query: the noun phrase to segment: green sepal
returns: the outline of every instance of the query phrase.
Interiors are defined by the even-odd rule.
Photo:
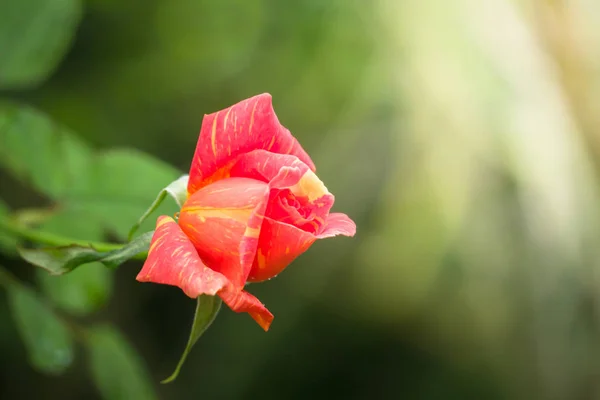
[[[221,299],[217,296],[202,295],[197,298],[197,304],[191,331],[186,347],[181,357],[179,362],[174,371],[168,378],[167,378],[160,382],[164,384],[174,381],[177,377],[184,363],[192,348],[205,331],[208,329],[216,317],[220,309],[222,303]]]
[[[134,235],[141,225],[160,205],[168,194],[174,199],[179,207],[180,208],[182,207],[187,198],[187,186],[189,178],[189,175],[183,175],[160,191],[158,195],[154,201],[130,230],[128,236],[128,240],[132,240]]]

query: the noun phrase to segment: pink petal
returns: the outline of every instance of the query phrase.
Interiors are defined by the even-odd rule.
[[[234,311],[239,313],[246,312],[266,331],[268,331],[274,317],[269,311],[256,297],[245,291],[227,291],[225,290],[219,293],[220,296],[227,305]]]
[[[184,233],[189,237],[203,261],[212,269],[226,276],[229,281],[237,288],[243,288],[255,257],[262,222],[269,194],[269,189],[267,183],[247,178],[228,178],[214,183],[199,190],[190,196],[180,211],[179,224]]]
[[[261,149],[280,154],[290,154],[296,156],[314,171],[314,165],[311,159],[298,142],[285,127],[281,125],[272,107],[272,99],[270,94],[265,93],[242,101],[228,108],[215,113],[204,116],[196,149],[191,166],[188,187],[188,193],[192,194],[201,188],[215,181],[229,176],[229,171],[238,156],[256,150]]]
[[[265,331],[269,329],[273,316],[257,298],[247,292],[237,289],[229,282],[225,276],[208,268],[199,257],[193,245],[172,218],[165,216],[160,216],[151,243],[148,257],[136,279],[141,282],[150,282],[180,287],[186,295],[192,298],[196,298],[202,294],[213,295],[218,294],[231,309],[236,312],[247,312]]]
[[[229,283],[225,276],[208,268],[199,257],[192,243],[172,218],[165,216],[159,216],[157,222],[156,229],[151,242],[148,256],[136,279],[141,282],[150,282],[180,287],[188,297],[195,298],[202,294],[214,295]]]
[[[324,230],[317,236],[319,239],[331,237],[339,235],[349,236],[351,237],[355,235],[356,231],[356,224],[346,215],[342,213],[330,213],[327,219]]]
[[[263,181],[269,182],[276,177],[282,168],[287,167],[297,170],[297,179],[299,180],[305,172],[310,170],[309,166],[304,163],[297,157],[293,155],[275,153],[264,150],[254,150],[254,151],[241,155],[232,167],[230,173],[230,177],[245,177]]]
[[[248,277],[248,282],[257,282],[272,278],[278,274],[284,269],[296,258],[307,250],[314,242],[317,238],[313,235],[294,226],[273,220],[265,216],[263,223],[257,249],[256,258]]]

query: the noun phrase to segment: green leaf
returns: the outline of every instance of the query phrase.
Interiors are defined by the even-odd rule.
[[[160,205],[168,194],[174,199],[179,207],[180,208],[182,207],[187,198],[187,186],[189,178],[189,175],[184,175],[172,182],[168,186],[161,190],[157,197],[147,210],[143,214],[138,221],[130,230],[128,236],[128,240],[131,240],[134,235],[142,224]]]
[[[65,128],[53,123],[44,115],[30,108],[6,103],[0,105],[0,165],[17,178],[27,183],[34,189],[50,198],[56,205],[56,213],[52,215],[50,227],[53,233],[72,234],[77,231],[77,239],[98,240],[108,231],[123,239],[127,238],[130,229],[153,201],[157,192],[181,175],[176,169],[163,162],[136,150],[116,149],[105,152],[95,152]],[[163,203],[157,211],[164,215],[173,215],[178,209],[176,205]],[[141,225],[142,230],[153,230],[154,222]]]
[[[45,270],[37,269],[36,277],[44,294],[50,298],[61,309],[73,315],[83,316],[99,309],[108,302],[113,286],[113,274],[100,263],[94,262],[86,264],[86,268],[79,269],[65,276],[58,277],[49,275]],[[54,214],[42,224],[41,229],[63,235],[67,235],[77,238],[102,238],[102,232],[97,224],[88,224],[74,222],[86,217],[83,213],[69,212],[70,218],[66,219]]]
[[[65,128],[52,122],[42,114],[30,108],[8,103],[0,104],[0,166],[50,199],[53,212],[43,223],[40,230],[86,241],[99,241],[109,232],[125,239],[130,228],[153,200],[160,189],[180,175],[175,169],[149,156],[135,150],[113,150],[103,153],[94,151]],[[82,269],[65,280],[38,275],[41,285],[47,295],[59,306],[66,311],[80,315],[86,310],[92,311],[100,306],[99,302],[107,299],[111,291],[112,283],[110,272],[97,266]],[[101,260],[110,267],[114,267],[134,255],[127,252],[135,249],[129,245],[123,251],[109,254],[101,253],[85,246],[71,246],[59,249],[23,250],[22,255],[29,261],[60,275],[82,264]],[[164,204],[157,210],[164,214],[172,215],[177,210],[177,206]],[[148,221],[141,227],[147,231],[154,228],[153,221]],[[81,297],[86,293],[90,295],[85,298]]]
[[[34,189],[56,201],[80,196],[89,190],[92,184],[89,180],[91,165],[94,159],[92,150],[66,129],[53,123],[43,115],[27,107],[4,103],[0,105],[0,166],[5,168],[17,178],[27,183]]]
[[[81,17],[81,5],[79,0],[2,0],[0,4],[0,47],[2,55],[0,59],[0,89],[9,89],[31,87],[41,83],[53,72],[66,53],[69,48]]]
[[[108,302],[112,289],[112,276],[105,266],[96,262],[87,264],[85,268],[75,270],[68,274],[61,276],[53,276],[39,269],[37,278],[44,292],[57,306],[73,315],[82,316],[86,315],[99,309]]]
[[[93,179],[95,183],[94,199],[85,203],[87,209],[106,223],[108,228],[122,238],[127,238],[131,227],[147,209],[148,205],[154,202],[156,194],[169,182],[175,181],[182,174],[174,168],[144,153],[131,149],[116,149],[101,154],[96,165],[96,175]],[[161,215],[172,215],[180,209],[174,204],[163,203],[158,209]],[[155,221],[140,225],[143,231],[154,229]]]
[[[31,264],[42,268],[54,275],[61,275],[71,271],[80,266],[86,264],[102,259],[107,254],[99,252],[92,248],[75,245],[70,246],[54,247],[50,247],[34,249],[19,248],[18,251],[21,257]]]
[[[106,267],[115,268],[124,262],[148,250],[153,233],[152,231],[139,236],[136,239],[120,248],[110,251],[101,252],[89,247],[75,245],[59,247],[51,247],[35,249],[27,249],[19,248],[18,251],[22,258],[34,265],[42,268],[54,275],[61,275],[71,271],[82,265],[97,261],[103,263]]]
[[[26,227],[36,227],[41,225],[45,223],[50,220],[57,210],[53,208],[24,208],[15,211],[11,216],[15,223],[21,226]]]
[[[208,329],[216,317],[220,309],[222,301],[218,296],[201,295],[197,299],[197,304],[191,332],[185,349],[175,370],[168,378],[167,378],[160,382],[164,384],[174,381],[177,377],[184,363],[192,348],[205,331]]]
[[[18,330],[28,352],[29,360],[34,367],[45,373],[52,374],[60,374],[71,364],[74,358],[74,345],[73,340],[66,326],[56,316],[47,305],[42,302],[32,290],[21,285],[13,283],[7,286],[8,301]]]
[[[5,254],[10,255],[16,254],[18,240],[15,237],[7,233],[0,229],[0,252]],[[0,199],[0,218],[6,218],[9,213],[9,209],[7,205],[5,205]]]
[[[142,361],[136,353],[117,330],[108,326],[102,326],[93,329],[89,332],[86,343],[92,377],[103,398],[109,400],[150,400],[158,398]]]

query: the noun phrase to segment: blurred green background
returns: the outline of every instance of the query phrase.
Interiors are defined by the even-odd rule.
[[[335,211],[345,212],[358,223],[357,237],[319,241],[276,279],[249,288],[276,316],[270,331],[266,334],[246,315],[236,315],[226,308],[198,343],[175,384],[157,384],[173,370],[186,341],[195,304],[177,288],[139,283],[134,279],[142,264],[131,261],[112,273],[95,264],[62,278],[50,277],[16,258],[12,239],[0,236],[0,265],[39,290],[41,302],[85,326],[109,325],[80,340],[71,366],[68,359],[57,377],[30,366],[9,286],[0,299],[0,399],[40,398],[171,399],[600,399],[600,3],[595,1],[521,0],[214,0],[0,0],[0,211],[0,215],[25,209],[49,231],[84,239],[120,240],[161,188],[189,166],[203,116],[261,92],[270,92],[280,121],[293,132],[316,163],[319,176],[336,196]],[[44,347],[44,324],[29,341]],[[74,145],[81,156],[76,163],[68,155]],[[39,217],[39,209],[54,209],[49,219]],[[97,163],[87,171],[87,159]]]

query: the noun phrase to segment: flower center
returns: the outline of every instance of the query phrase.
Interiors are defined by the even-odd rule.
[[[275,220],[292,225],[307,232],[314,234],[318,234],[322,229],[330,208],[333,202],[325,201],[319,202],[318,200],[314,202],[310,202],[307,196],[295,196],[290,189],[276,189],[271,191],[271,194],[267,208],[266,216]]]

